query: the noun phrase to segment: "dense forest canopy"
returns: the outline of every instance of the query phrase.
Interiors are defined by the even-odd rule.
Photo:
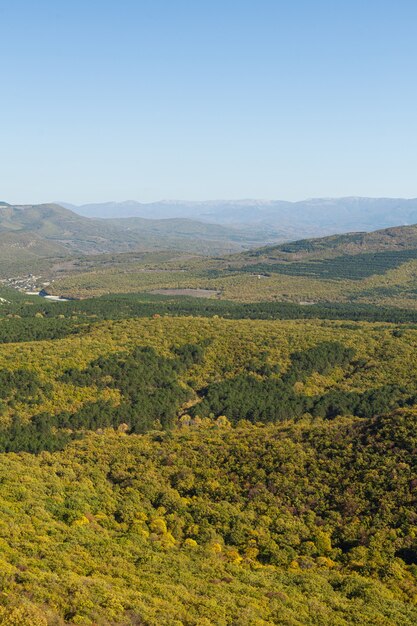
[[[0,625],[55,626],[82,624],[86,626],[285,626],[365,624],[411,626],[417,622],[417,480],[415,424],[417,417],[417,315],[412,306],[381,306],[350,297],[350,301],[290,300],[312,271],[323,286],[344,284],[344,272],[363,289],[392,295],[397,287],[385,279],[392,271],[403,280],[405,264],[413,262],[414,248],[405,249],[400,257],[389,251],[313,259],[315,247],[304,250],[300,245],[272,253],[308,256],[266,263],[263,253],[247,255],[245,266],[196,268],[190,286],[220,287],[219,297],[204,299],[136,293],[107,294],[100,297],[53,302],[3,287],[0,291],[0,517],[1,566]],[[268,297],[281,279],[287,302]],[[144,274],[145,288],[162,277]],[[121,286],[135,277],[123,268]],[[222,287],[228,283],[232,299],[225,299]]]
[[[173,433],[157,433],[141,436],[105,431],[69,445],[64,452],[0,456],[2,509],[14,517],[15,525],[2,523],[2,585],[4,596],[0,617],[4,624],[143,624],[150,625],[227,625],[386,624],[413,625],[417,618],[415,604],[417,559],[415,497],[416,469],[415,413],[405,411],[367,420],[316,421],[263,426],[244,424],[233,430],[225,424],[181,429]]]

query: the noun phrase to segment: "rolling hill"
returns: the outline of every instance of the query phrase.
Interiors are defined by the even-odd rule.
[[[59,295],[82,296],[109,293],[166,291],[169,295],[195,289],[197,294],[245,302],[276,301],[303,303],[349,302],[417,308],[417,225],[401,226],[370,232],[355,232],[255,247],[259,233],[183,218],[159,219],[132,218],[100,219],[83,217],[59,205],[10,206],[4,203],[0,207],[0,270],[3,277],[16,276],[20,271],[40,275],[47,281],[54,280],[53,291]]]
[[[123,264],[91,267],[61,278],[54,284],[54,289],[66,294],[99,295],[114,290],[121,292],[143,292],[155,290],[171,290],[167,294],[172,295],[172,289],[207,289],[222,299],[247,302],[278,301],[300,303],[349,302],[417,308],[417,226],[402,226],[368,233],[362,232],[303,240],[264,247],[226,256],[208,259],[175,259],[163,262],[132,259],[131,264],[125,256]]]
[[[241,250],[266,240],[259,234],[214,224],[208,224],[189,219],[151,220],[140,218],[106,220],[83,217],[66,208],[53,204],[15,206],[2,202],[0,206],[0,269],[2,273],[13,268],[27,267],[44,258],[73,256],[82,254],[87,255],[114,252],[126,252],[134,250],[183,250],[204,254],[213,253],[226,253]]]
[[[385,229],[369,233],[358,232],[313,239],[307,239],[271,246],[249,251],[236,256],[228,268],[237,268],[259,273],[268,272],[311,277],[342,279],[358,279],[376,275],[381,275],[404,264],[417,259],[417,225],[411,225]]]

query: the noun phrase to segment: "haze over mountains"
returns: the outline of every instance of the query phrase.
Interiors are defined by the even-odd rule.
[[[188,202],[174,201],[165,201],[150,203],[141,203],[134,201],[88,204],[77,206],[64,203],[60,204],[86,217],[117,218],[137,217],[158,219],[175,218],[187,218],[229,226],[254,227],[268,239],[282,240],[354,231],[370,231],[395,226],[417,223],[417,199],[349,197],[343,198],[319,198],[293,202],[269,200],[229,200]]]

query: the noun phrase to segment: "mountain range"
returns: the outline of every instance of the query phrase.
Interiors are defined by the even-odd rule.
[[[176,250],[202,254],[230,253],[264,243],[269,240],[259,232],[184,218],[160,219],[146,219],[139,217],[120,219],[102,219],[85,217],[55,203],[36,205],[13,205],[0,201],[0,262],[3,270],[34,262],[39,259],[104,253],[116,253],[133,251]]]
[[[417,223],[417,199],[350,197],[343,198],[325,198],[309,199],[297,202],[266,200],[229,200],[189,202],[173,201],[165,201],[150,203],[141,203],[134,201],[87,204],[77,206],[66,203],[61,204],[83,216],[98,218],[117,218],[136,217],[160,219],[175,218],[188,218],[228,226],[243,228],[251,227],[262,233],[266,239],[285,240],[306,237],[313,237],[352,231],[370,231],[395,226]]]
[[[129,252],[171,251],[213,256],[243,252],[251,255],[251,250],[265,246],[282,246],[271,250],[273,256],[286,257],[286,242],[296,241],[296,252],[303,255],[312,248],[322,257],[323,249],[340,245],[342,233],[355,231],[354,235],[345,235],[343,242],[344,253],[390,248],[399,235],[388,230],[381,241],[381,235],[371,236],[357,235],[358,231],[364,233],[388,228],[392,226],[417,222],[417,200],[356,198],[306,200],[299,203],[255,201],[243,201],[184,203],[164,202],[148,205],[130,202],[67,208],[55,203],[36,205],[14,205],[0,201],[0,260],[2,272],[8,274],[19,267],[31,266],[42,259],[72,257],[83,255]],[[401,235],[402,246],[410,233],[406,229]],[[320,240],[330,234],[334,239]],[[265,256],[263,252],[253,252],[257,255]],[[334,249],[330,254],[337,254]]]

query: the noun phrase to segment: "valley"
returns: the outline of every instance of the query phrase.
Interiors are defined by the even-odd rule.
[[[54,273],[53,289],[62,294],[77,297],[99,296],[110,292],[127,293],[144,293],[156,290],[191,289],[213,290],[224,300],[246,302],[345,303],[367,304],[415,309],[417,305],[417,231],[415,225],[367,233],[354,233],[260,248],[237,254],[210,258],[187,256],[159,259],[146,255],[141,259],[124,255],[120,263],[114,255],[104,266],[90,260],[90,268],[79,266],[78,271]]]

